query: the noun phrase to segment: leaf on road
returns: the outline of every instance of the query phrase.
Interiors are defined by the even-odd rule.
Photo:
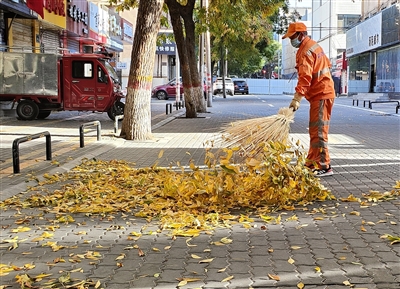
[[[235,277],[233,276],[229,276],[227,277],[220,282],[227,282]]]
[[[278,281],[280,281],[280,277],[277,275],[272,274],[268,274],[268,277],[273,280]]]
[[[208,259],[204,259],[199,261],[199,263],[209,263],[213,261],[214,259],[215,258],[212,258]]]
[[[392,245],[396,243],[400,243],[400,236],[395,236],[387,234],[383,235],[380,238],[389,240],[391,242],[390,244]]]

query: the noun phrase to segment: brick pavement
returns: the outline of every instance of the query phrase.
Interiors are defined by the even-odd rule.
[[[346,198],[351,194],[359,198],[370,190],[387,191],[400,179],[399,130],[399,118],[390,108],[377,106],[374,110],[352,107],[350,98],[338,98],[334,109],[330,135],[330,150],[335,174],[321,181],[339,200],[313,204],[290,212],[280,212],[283,221],[278,224],[267,224],[256,217],[250,229],[238,224],[188,240],[184,238],[172,238],[165,232],[159,232],[157,223],[121,214],[111,218],[80,214],[73,214],[75,222],[57,227],[50,239],[36,241],[32,240],[48,231],[49,221],[55,218],[55,213],[34,209],[9,210],[1,212],[1,232],[0,263],[18,266],[31,263],[36,267],[25,272],[32,276],[42,273],[51,273],[53,278],[58,278],[62,271],[73,271],[70,276],[79,280],[87,278],[101,282],[101,288],[177,288],[179,278],[199,279],[180,288],[299,288],[301,282],[307,288],[378,288],[383,289],[400,288],[400,246],[380,237],[385,234],[400,235],[400,199],[364,204],[357,202],[342,202],[338,198]],[[158,161],[160,166],[174,166],[178,160],[183,166],[193,159],[197,165],[203,165],[205,141],[215,138],[221,126],[234,120],[275,114],[279,107],[289,104],[289,96],[265,96],[237,96],[224,99],[216,98],[211,108],[197,119],[183,119],[175,112],[173,117],[157,117],[158,123],[153,126],[155,140],[143,142],[129,142],[119,139],[109,138],[56,157],[61,166],[55,167],[46,162],[36,164],[18,176],[9,176],[2,179],[2,196],[16,194],[25,190],[26,186],[36,184],[25,175],[32,172],[38,179],[45,172],[67,171],[78,164],[83,157],[94,157],[105,160],[122,159],[136,163],[136,167],[148,167]],[[291,129],[291,138],[298,139],[307,147],[307,103],[303,101]],[[20,288],[15,281],[15,275],[26,271],[14,271],[0,278],[0,285],[8,285],[12,288]],[[11,231],[19,226],[15,221],[25,219],[34,230],[15,233]],[[66,247],[56,251],[44,245],[48,240]],[[233,241],[229,244],[218,246],[214,243],[226,237]],[[141,238],[128,238],[132,231],[142,231]],[[213,258],[212,262],[202,263],[192,257],[194,253],[203,260]],[[18,247],[13,249],[11,240],[18,237]],[[279,276],[279,281],[271,279],[268,274]],[[163,158],[158,159],[159,150],[164,150]],[[99,257],[95,258],[88,252],[98,252]],[[136,246],[145,254],[140,257]],[[47,189],[55,189],[60,185],[52,185]],[[66,262],[57,262],[61,257]]]

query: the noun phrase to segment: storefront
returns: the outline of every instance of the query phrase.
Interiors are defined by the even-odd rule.
[[[63,45],[69,53],[78,53],[82,52],[82,50],[80,42],[85,39],[89,38],[89,25],[88,6],[88,2],[83,0],[68,0],[67,6],[66,25],[66,29],[63,35]]]
[[[119,61],[116,68],[121,70],[121,77],[122,85],[123,89],[127,88],[130,71],[132,48],[134,33],[134,29],[132,23],[131,23],[125,19],[121,18],[122,36],[122,40],[124,48],[124,51],[120,53]],[[126,90],[125,93],[126,95]]]
[[[26,5],[24,1],[16,0],[0,0],[0,44],[2,50],[6,50],[10,47],[14,47],[18,46],[18,50],[32,51],[32,47],[34,44],[34,35],[32,31],[32,24],[36,16]]]
[[[396,93],[400,92],[400,28],[398,24],[400,21],[400,4],[396,4],[383,10],[379,13],[361,23],[349,30],[346,34],[346,54],[348,61],[348,87],[349,93],[371,92]]]
[[[153,86],[163,84],[176,77],[176,65],[177,61],[176,57],[177,53],[176,43],[170,39],[170,33],[166,32],[167,33],[163,33],[159,32],[165,39],[160,41],[156,47],[156,51],[154,68],[153,77]]]

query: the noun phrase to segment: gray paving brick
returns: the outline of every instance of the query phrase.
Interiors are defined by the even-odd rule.
[[[400,225],[399,204],[398,199],[375,203],[363,209],[358,202],[345,203],[339,200],[353,194],[358,197],[370,190],[390,190],[398,178],[398,173],[387,168],[400,168],[400,160],[396,153],[400,148],[398,141],[387,128],[398,124],[398,117],[393,115],[382,117],[368,110],[356,110],[357,118],[353,118],[351,127],[345,121],[355,113],[350,99],[340,97],[335,101],[341,104],[340,116],[332,119],[332,135],[335,140],[336,134],[349,135],[363,147],[331,144],[330,148],[335,174],[320,181],[338,197],[335,201],[312,204],[295,211],[298,221],[285,221],[294,213],[284,211],[271,214],[276,217],[281,214],[282,220],[281,224],[266,223],[254,215],[254,226],[248,229],[239,224],[216,230],[211,235],[203,233],[189,242],[197,247],[188,246],[186,237],[171,238],[167,231],[148,236],[146,232],[158,230],[159,223],[138,218],[123,217],[118,213],[113,218],[72,214],[76,222],[69,224],[60,224],[52,240],[66,246],[75,246],[54,252],[48,247],[41,247],[45,241],[31,242],[32,237],[40,235],[56,216],[52,213],[43,213],[28,208],[18,211],[10,209],[1,213],[0,241],[18,235],[9,231],[17,226],[15,220],[26,214],[29,218],[29,226],[34,227],[34,231],[18,234],[20,238],[28,237],[28,241],[19,244],[17,249],[10,251],[5,247],[0,247],[1,263],[16,262],[19,266],[33,261],[37,267],[29,272],[50,271],[56,279],[60,270],[82,267],[84,273],[78,276],[101,280],[103,288],[141,288],[172,289],[177,285],[176,275],[188,277],[199,277],[201,281],[188,283],[183,289],[194,288],[223,288],[236,289],[261,288],[294,289],[301,280],[308,289],[344,289],[343,281],[348,280],[358,288],[384,289],[397,288],[400,281],[400,247],[380,237],[384,234],[398,235]],[[82,150],[73,151],[56,158],[64,161],[65,171],[70,170],[86,154],[100,159],[126,159],[137,163],[138,167],[152,165],[157,160],[160,149],[164,149],[164,158],[159,161],[161,165],[175,164],[177,160],[186,165],[190,158],[202,166],[204,158],[204,149],[194,143],[210,132],[218,132],[221,126],[235,119],[276,114],[276,107],[286,105],[286,96],[248,96],[244,99],[239,96],[223,99],[217,98],[207,117],[194,120],[173,118],[154,129],[154,134],[172,134],[177,131],[182,132],[170,143],[148,143],[142,148],[135,142],[120,141],[118,147],[110,141],[89,145]],[[304,109],[296,112],[296,120],[290,128],[294,134],[303,135],[307,128],[308,111]],[[29,182],[26,173],[3,179],[5,186],[37,185],[37,182]],[[100,252],[103,256],[97,260],[82,259],[80,263],[72,263],[67,260],[90,250]],[[49,165],[37,163],[31,170],[39,177],[50,170]],[[15,279],[16,271],[2,277],[2,285],[11,284],[10,289],[16,288]],[[128,240],[129,232],[143,230],[145,234],[135,241]],[[232,244],[217,247],[211,243],[219,241],[224,237],[232,239]],[[145,257],[138,257],[137,249],[125,250],[127,246],[137,245],[145,252]],[[190,255],[195,254],[204,258],[216,258],[210,263],[201,263]],[[56,257],[64,257],[68,262],[48,266]],[[115,258],[125,252],[126,258],[120,261],[124,267],[117,267]],[[62,184],[54,184],[37,190],[59,189]],[[269,280],[268,274],[280,275],[281,281]],[[229,275],[236,275],[230,282],[220,282]],[[310,212],[321,208],[325,210],[326,214]],[[374,222],[374,224],[363,223],[367,232],[361,231],[362,222]],[[320,266],[322,274],[315,272],[315,266]],[[261,102],[264,97],[273,108]],[[112,131],[112,125],[109,120],[105,125]],[[359,211],[361,216],[351,215],[352,211]],[[287,263],[290,256],[295,260],[294,264]],[[70,146],[70,142],[60,142],[65,147]],[[31,255],[20,254],[31,250]],[[158,248],[161,252],[155,252],[151,248]],[[67,163],[69,154],[73,160]],[[302,247],[295,251],[292,246]],[[85,230],[85,235],[76,234]],[[314,217],[325,217],[316,221]],[[158,120],[166,120],[165,115]],[[217,272],[225,267],[225,272]]]

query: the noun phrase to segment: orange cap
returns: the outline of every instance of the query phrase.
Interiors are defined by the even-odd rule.
[[[293,35],[297,32],[306,32],[307,30],[307,28],[304,23],[300,22],[293,22],[295,23],[290,23],[289,27],[286,34],[281,38],[284,39]]]

